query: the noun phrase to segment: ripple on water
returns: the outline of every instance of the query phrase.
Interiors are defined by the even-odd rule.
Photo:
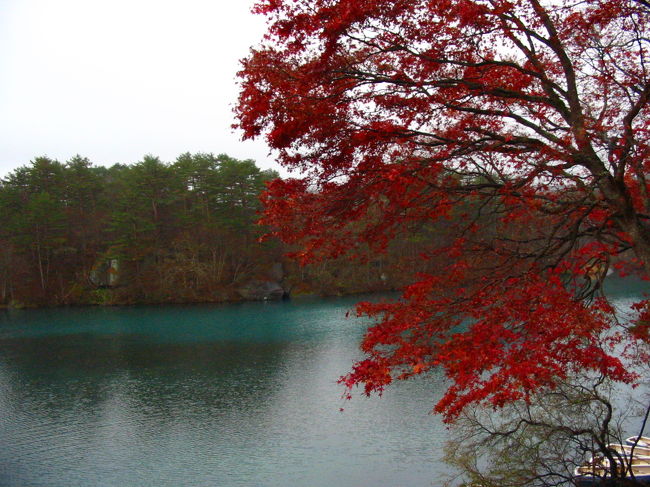
[[[342,391],[335,381],[359,355],[357,344],[365,323],[344,317],[356,299],[222,306],[65,310],[15,314],[0,321],[0,486],[13,487],[173,486],[266,487],[308,486],[313,487],[430,486],[446,468],[440,462],[440,446],[448,433],[438,418],[428,414],[443,386],[441,376],[396,385],[380,399],[357,397],[346,404],[340,399]]]

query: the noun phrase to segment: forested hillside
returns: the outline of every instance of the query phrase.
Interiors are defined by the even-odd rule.
[[[367,255],[366,261],[352,265],[343,259],[318,263],[302,268],[284,257],[290,249],[273,240],[259,241],[265,229],[257,225],[260,194],[268,180],[278,177],[274,171],[262,171],[250,160],[239,160],[223,155],[185,153],[169,164],[151,155],[132,165],[96,166],[79,155],[64,163],[42,156],[7,175],[0,187],[0,304],[4,306],[33,306],[71,304],[117,304],[181,302],[213,302],[261,298],[265,295],[334,294],[390,289],[399,286],[402,277],[413,270],[409,263],[427,236],[422,229],[399,242],[388,256]]]

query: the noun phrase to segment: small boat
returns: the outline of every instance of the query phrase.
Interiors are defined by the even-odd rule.
[[[617,471],[624,474],[626,478],[633,478],[638,482],[642,484],[650,485],[650,448],[643,446],[637,446],[633,448],[630,444],[609,444],[608,447],[617,457],[621,464],[617,466]],[[574,472],[575,482],[578,487],[597,487],[611,478],[610,463],[609,459],[602,456],[590,458],[587,462],[575,468]]]
[[[612,485],[607,483],[607,480],[611,480],[598,475],[594,476],[590,474],[580,475],[576,475],[574,478],[575,485],[578,487],[598,487],[602,485]],[[635,481],[642,485],[650,485],[650,475],[635,475]]]
[[[609,470],[605,465],[592,465],[584,464],[574,469],[574,481],[578,487],[597,487],[611,478]],[[650,485],[650,464],[644,465],[631,465],[631,472],[628,471],[625,476],[632,479],[632,474],[638,483],[646,485]]]
[[[650,459],[650,448],[638,445],[633,447],[632,445],[628,444],[609,444],[608,448],[617,454],[626,457],[632,456],[636,459]]]
[[[635,451],[637,447],[640,447],[650,449],[650,437],[640,436],[634,436],[627,438],[625,441],[626,444],[632,446],[632,445],[636,445]]]

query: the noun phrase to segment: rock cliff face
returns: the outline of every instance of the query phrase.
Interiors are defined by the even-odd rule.
[[[114,287],[119,283],[120,271],[120,264],[118,259],[107,259],[99,262],[94,266],[89,275],[90,282],[95,286],[99,288]]]
[[[237,289],[238,294],[243,298],[247,300],[275,300],[282,299],[286,294],[286,293],[282,286],[276,281],[270,281],[254,280],[249,282],[245,285]]]

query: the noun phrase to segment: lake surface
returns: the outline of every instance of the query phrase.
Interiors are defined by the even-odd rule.
[[[427,413],[441,392],[441,378],[431,377],[400,384],[380,398],[355,397],[351,402],[341,400],[342,388],[335,382],[359,355],[357,345],[367,323],[345,316],[358,298],[208,306],[98,308],[10,311],[0,315],[0,486],[86,486],[355,486],[427,486],[433,484],[441,471],[439,447],[448,434],[438,418]]]
[[[52,309],[0,312],[0,486],[89,487],[93,486],[346,487],[418,487],[437,485],[446,468],[441,462],[441,446],[449,434],[438,417],[428,413],[445,386],[442,377],[434,375],[394,385],[383,397],[341,399],[342,389],[336,381],[359,355],[357,345],[368,322],[345,316],[359,298],[349,298],[207,306]],[[647,285],[617,286],[612,292],[623,307]]]

